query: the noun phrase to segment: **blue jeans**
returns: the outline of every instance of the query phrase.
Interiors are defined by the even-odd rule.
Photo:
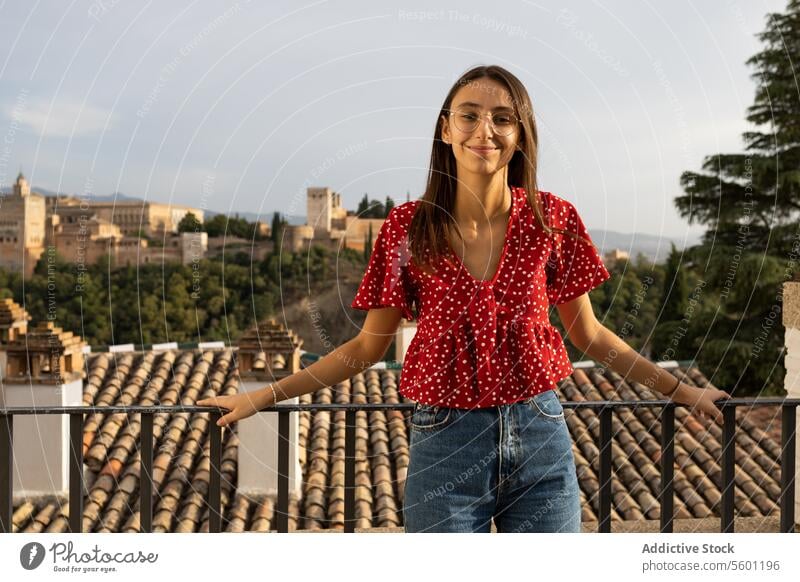
[[[403,502],[405,532],[489,532],[493,518],[498,532],[580,532],[581,514],[579,491],[570,435],[556,391],[548,390],[524,401],[472,410],[433,406],[417,403],[411,416],[410,458]]]

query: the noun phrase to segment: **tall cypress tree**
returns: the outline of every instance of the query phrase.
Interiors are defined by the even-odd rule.
[[[686,311],[688,290],[685,271],[681,267],[681,258],[682,254],[671,242],[671,250],[665,266],[666,271],[662,299],[663,311],[662,309],[661,319],[667,321],[673,321],[682,319]]]
[[[364,251],[363,257],[364,256],[364,261],[368,261],[371,255],[373,243],[373,231],[372,222],[369,225],[368,233],[366,237]]]
[[[747,120],[758,128],[742,134],[745,145],[745,153],[708,155],[702,163],[702,173],[687,171],[682,174],[680,182],[685,194],[674,201],[682,217],[708,225],[703,242],[727,246],[755,247],[777,256],[784,256],[789,253],[797,236],[800,210],[800,103],[795,65],[800,61],[800,0],[789,0],[785,13],[768,13],[766,30],[757,35],[765,47],[746,62],[756,70],[751,74],[757,86],[754,102],[748,109]]]
[[[693,348],[693,353],[683,352],[680,357],[696,357],[701,368],[710,373],[712,382],[740,394],[782,394],[784,373],[780,311],[782,307],[782,284],[791,274],[789,259],[797,254],[792,248],[800,233],[800,107],[794,63],[800,62],[800,0],[789,0],[785,12],[767,14],[765,30],[757,35],[764,48],[748,60],[757,87],[753,104],[748,108],[746,118],[755,128],[742,134],[745,150],[741,153],[718,153],[704,157],[701,172],[685,171],[679,180],[685,194],[675,199],[680,215],[707,226],[702,244],[687,250],[684,268],[703,286],[687,322],[688,332],[678,329],[681,348]],[[671,325],[666,323],[659,331],[668,331]]]
[[[271,239],[276,245],[280,243],[282,236],[282,232],[287,223],[282,217],[279,212],[274,212],[271,224]]]

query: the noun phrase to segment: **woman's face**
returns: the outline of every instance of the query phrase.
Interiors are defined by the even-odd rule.
[[[452,101],[450,108],[453,112],[446,117],[441,117],[443,141],[450,144],[457,162],[458,171],[479,174],[492,174],[502,169],[509,163],[515,152],[520,134],[520,127],[518,121],[509,126],[508,121],[517,119],[511,95],[503,84],[487,77],[474,80],[458,90]],[[481,115],[480,121],[472,131],[464,131],[470,120]],[[496,116],[497,128],[489,121],[489,112]],[[500,135],[509,131],[513,125],[513,129],[509,135]],[[504,112],[512,117],[499,117]]]

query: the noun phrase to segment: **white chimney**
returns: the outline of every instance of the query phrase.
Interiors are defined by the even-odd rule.
[[[397,329],[395,337],[395,360],[398,362],[403,362],[409,346],[417,330],[417,326],[416,322],[401,319],[401,322]]]
[[[270,383],[300,369],[300,348],[303,342],[296,335],[271,319],[246,332],[239,342],[237,357],[240,380],[240,391],[244,393],[263,389]],[[280,441],[277,412],[261,412],[238,422],[239,445],[238,450],[238,489],[244,493],[276,495],[278,487],[278,445]],[[289,413],[289,493],[300,496],[302,477],[298,442],[299,430],[299,413]],[[280,401],[277,406],[299,403],[299,398]]]
[[[83,343],[80,337],[56,327],[52,322],[40,322],[37,326],[2,346],[7,358],[1,383],[4,407],[82,406],[84,364]],[[59,495],[66,496],[69,490],[70,426],[69,415],[44,414],[40,415],[15,415],[13,419],[13,491],[15,496]]]
[[[800,282],[786,282],[783,286],[783,322],[785,329],[785,388],[788,398],[800,398]],[[795,524],[800,524],[800,487],[795,487]],[[800,472],[800,447],[796,447],[795,454],[795,461],[796,473],[794,479],[796,484],[799,480]]]

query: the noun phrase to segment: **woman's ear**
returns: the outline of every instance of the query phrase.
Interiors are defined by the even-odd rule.
[[[440,122],[442,125],[442,131],[441,135],[442,141],[449,145],[450,143],[449,127],[447,123],[447,119],[444,115],[440,117]]]

